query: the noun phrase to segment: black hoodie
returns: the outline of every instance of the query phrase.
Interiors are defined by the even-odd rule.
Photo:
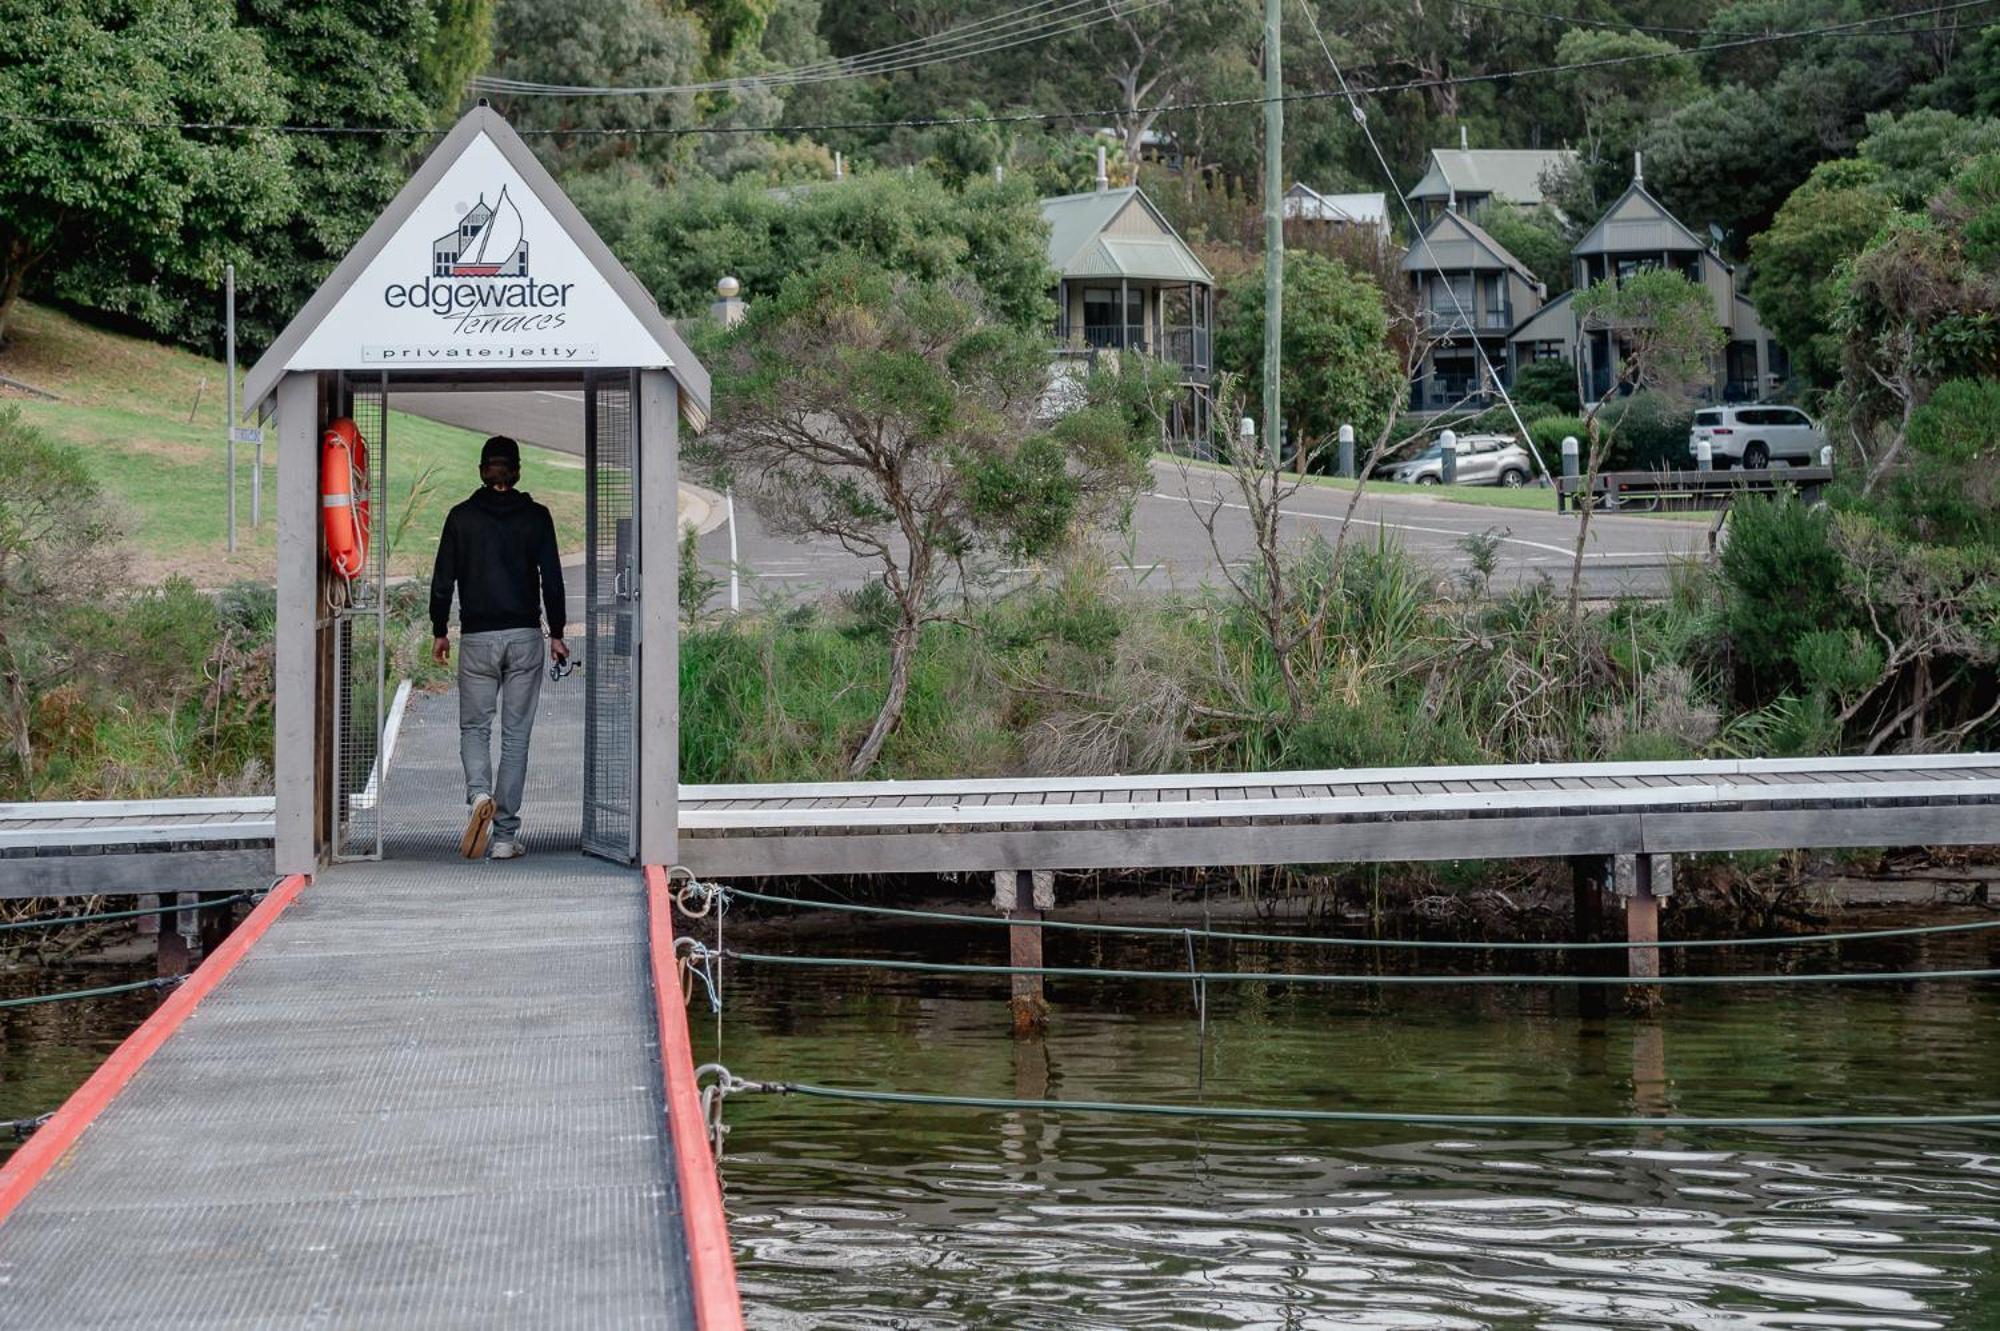
[[[549,510],[523,491],[482,488],[448,512],[432,574],[430,612],[434,636],[446,636],[454,588],[459,592],[461,633],[540,627],[540,612],[545,610],[550,637],[562,638],[565,627],[565,591],[552,518]]]

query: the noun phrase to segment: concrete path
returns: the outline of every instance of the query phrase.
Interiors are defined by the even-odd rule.
[[[528,798],[530,857],[509,863],[469,863],[454,856],[462,813],[454,697],[425,697],[412,708],[388,785],[390,861],[330,868],[308,887],[0,1227],[0,1328],[693,1327],[683,1224],[667,1145],[640,876],[577,856],[580,680],[545,686]]]

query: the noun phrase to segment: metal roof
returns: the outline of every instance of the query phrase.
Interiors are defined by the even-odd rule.
[[[1432,149],[1426,173],[1408,193],[1410,199],[1446,199],[1455,194],[1493,194],[1514,202],[1532,205],[1541,202],[1543,193],[1539,179],[1546,170],[1574,159],[1575,153],[1566,149]]]
[[[1539,290],[1543,285],[1531,270],[1482,228],[1461,214],[1446,212],[1437,217],[1425,231],[1421,239],[1406,252],[1399,265],[1404,272],[1455,271],[1510,271]]]
[[[1048,198],[1041,201],[1042,216],[1050,229],[1048,249],[1049,263],[1062,278],[1120,278],[1213,284],[1213,277],[1138,186]],[[1158,237],[1106,235],[1105,231],[1128,205],[1142,207],[1161,230]]]
[[[704,428],[710,411],[710,378],[642,283],[618,261],[559,185],[505,120],[489,107],[479,106],[466,113],[442,140],[246,375],[246,406],[254,408],[273,394],[294,355],[429,195],[440,178],[477,139],[485,136],[496,148],[669,360],[665,367],[678,384],[681,411],[692,429]]]
[[[1691,252],[1712,254],[1711,246],[1675,218],[1636,179],[1571,251],[1576,256],[1638,252]]]
[[[1575,291],[1567,291],[1543,304],[1540,309],[1521,320],[1509,333],[1510,340],[1532,340],[1537,341],[1558,340],[1575,341],[1575,314],[1569,307]]]
[[[1379,192],[1363,192],[1324,194],[1298,181],[1291,186],[1284,197],[1284,216],[1293,219],[1337,222],[1386,228],[1389,224],[1386,194]]]

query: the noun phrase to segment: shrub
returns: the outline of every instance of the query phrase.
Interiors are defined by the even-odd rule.
[[[1580,443],[1585,437],[1587,428],[1583,419],[1573,415],[1547,415],[1529,422],[1530,435],[1537,449],[1552,469],[1559,469],[1561,441],[1566,437],[1576,437]]]
[[[1724,625],[1739,662],[1758,696],[1766,698],[1801,682],[1797,652],[1806,643],[1818,668],[1825,656],[1822,632],[1839,633],[1854,625],[1854,613],[1842,589],[1841,560],[1833,541],[1832,515],[1825,508],[1807,507],[1788,492],[1768,501],[1742,503],[1732,508],[1727,539],[1719,560],[1726,589]]]
[[[1657,393],[1639,393],[1605,408],[1600,417],[1600,430],[1616,430],[1606,468],[1614,470],[1650,470],[1683,468],[1688,464],[1687,443],[1692,423],[1692,409]]]
[[[1551,412],[1573,415],[1582,410],[1576,383],[1576,370],[1571,362],[1563,360],[1536,360],[1522,364],[1513,376],[1512,392],[1519,399],[1550,403]]]

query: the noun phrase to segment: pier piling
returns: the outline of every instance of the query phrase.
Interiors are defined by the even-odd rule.
[[[1627,942],[1655,944],[1659,937],[1659,901],[1673,892],[1671,855],[1619,855],[1614,860],[1614,892],[1624,900]],[[1628,975],[1635,979],[1652,979],[1661,975],[1658,947],[1634,947],[1627,952]],[[1643,985],[1628,989],[1627,1005],[1635,1010],[1653,1010],[1663,1000],[1659,986]]]
[[[995,905],[1014,922],[1009,929],[1009,965],[1017,967],[1042,967],[1043,963],[1043,912],[1053,906],[1053,871],[1003,870],[995,873]],[[1038,1035],[1047,1027],[1048,1013],[1043,976],[1036,974],[1014,974],[1012,978],[1011,1012],[1014,1035],[1024,1037]]]

